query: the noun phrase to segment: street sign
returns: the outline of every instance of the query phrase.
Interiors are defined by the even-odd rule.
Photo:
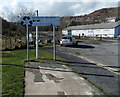
[[[48,16],[50,17],[46,16],[40,16],[42,17],[38,16],[24,16],[22,17],[21,18],[21,25],[26,26],[26,31],[27,29],[26,33],[27,31],[26,35],[27,33],[27,60],[29,60],[29,37],[28,26],[36,26],[36,58],[38,58],[38,26],[53,26],[53,38],[54,42],[53,46],[54,60],[56,59],[56,52],[55,39],[56,41],[55,36],[55,26],[59,26],[60,24],[60,17],[56,16],[51,16],[53,17]]]
[[[48,16],[38,16],[40,17],[36,16],[31,16],[32,21],[32,23],[33,21],[32,26],[52,26],[50,25],[55,26],[59,26],[60,24],[60,17],[56,16],[50,16],[52,17]]]
[[[23,16],[25,17],[21,17],[21,25],[26,26],[32,26],[32,22],[33,24],[31,17],[27,16]]]
[[[26,34],[27,38],[26,36],[27,40],[27,60],[29,60],[29,35],[28,26],[32,26],[32,22],[31,17],[27,16],[23,16],[22,18],[21,16],[21,25],[26,26]]]

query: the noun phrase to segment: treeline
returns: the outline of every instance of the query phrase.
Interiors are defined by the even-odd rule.
[[[1,17],[2,25],[2,50],[7,50],[5,49],[9,50],[13,49],[20,48],[26,45],[25,38],[25,27],[21,26],[21,24],[17,22],[18,23],[13,22],[9,22],[2,18]]]
[[[22,27],[20,23],[9,22],[2,18],[1,21],[2,19],[2,35],[7,37],[10,36],[12,37],[17,36],[24,36],[25,34],[25,28],[23,26]]]

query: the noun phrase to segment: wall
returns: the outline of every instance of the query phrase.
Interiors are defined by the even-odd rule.
[[[79,36],[79,33],[81,37],[84,33],[84,36],[98,36],[102,35],[102,37],[114,37],[115,31],[115,29],[114,28],[110,29],[95,29],[81,30],[72,30],[72,35],[75,36]],[[67,35],[67,30],[62,31],[63,34],[66,35]]]

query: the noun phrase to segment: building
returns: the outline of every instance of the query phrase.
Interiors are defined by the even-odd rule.
[[[88,25],[74,26],[69,26],[69,27],[62,30],[62,34],[67,35],[71,33],[71,35],[76,36],[95,36],[110,37],[118,37],[116,36],[120,35],[120,22],[111,22],[113,23],[108,23],[94,24]]]
[[[120,21],[118,22],[119,26],[118,24],[115,28],[115,32],[114,37],[116,37],[120,36],[120,25]]]
[[[108,17],[110,18],[106,18],[106,19],[108,23],[113,22],[115,22],[116,18],[117,17]]]

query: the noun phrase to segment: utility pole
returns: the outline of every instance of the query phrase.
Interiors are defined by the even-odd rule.
[[[36,59],[38,59],[38,26],[36,26]],[[36,10],[37,14],[38,17],[38,10]]]

